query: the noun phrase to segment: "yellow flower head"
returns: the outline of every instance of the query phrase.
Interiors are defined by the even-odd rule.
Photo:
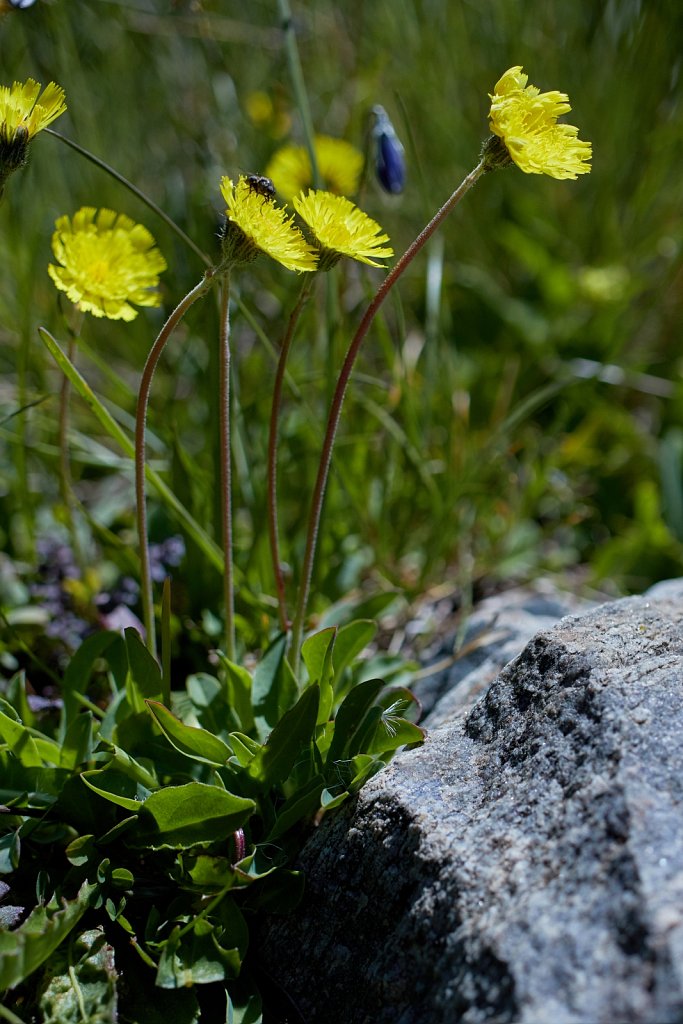
[[[393,249],[383,245],[390,240],[380,226],[345,197],[334,195],[328,192],[310,190],[294,199],[293,204],[298,213],[308,226],[320,249],[320,269],[328,269],[344,255],[373,266],[382,266],[376,259],[394,256]]]
[[[338,195],[353,195],[357,192],[364,161],[363,156],[354,146],[343,140],[325,136],[315,136],[314,143],[317,165],[322,182],[329,191]],[[290,200],[296,195],[315,184],[308,151],[304,146],[287,145],[276,151],[265,173],[273,180],[278,191],[286,200]]]
[[[556,91],[541,93],[535,86],[527,86],[528,76],[524,74],[521,65],[508,70],[496,84],[491,100],[489,127],[493,133],[501,139],[512,161],[525,173],[543,173],[559,179],[576,179],[579,174],[591,172],[592,143],[578,139],[578,128],[571,125],[557,123],[557,118],[571,109],[567,95]]]
[[[12,87],[0,86],[0,188],[10,173],[23,165],[27,158],[28,145],[34,136],[49,125],[66,110],[65,94],[61,87],[52,82],[40,94],[41,86],[31,78],[25,83],[14,82]]]
[[[223,238],[223,252],[227,262],[249,262],[263,253],[280,263],[288,269],[301,272],[316,270],[317,252],[306,243],[302,234],[293,222],[293,217],[288,217],[284,209],[275,205],[271,198],[254,188],[246,176],[240,176],[236,185],[228,176],[221,179],[221,191],[226,204],[227,222]]]
[[[62,215],[56,222],[51,247],[59,266],[50,263],[48,271],[54,283],[82,311],[114,320],[132,321],[139,313],[131,304],[154,307],[161,304],[157,289],[160,274],[167,266],[150,232],[125,215],[106,209],[83,207],[71,218]]]

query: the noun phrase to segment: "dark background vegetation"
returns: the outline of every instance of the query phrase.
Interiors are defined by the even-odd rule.
[[[328,500],[318,577],[318,609],[365,582],[414,594],[439,581],[504,583],[553,571],[619,594],[683,572],[682,232],[681,8],[676,2],[448,2],[444,0],[292,3],[315,129],[362,146],[369,108],[384,104],[406,145],[409,183],[402,197],[385,197],[371,179],[359,203],[386,228],[399,255],[476,161],[487,132],[488,94],[506,68],[521,63],[536,86],[568,91],[573,109],[567,120],[594,144],[594,171],[575,182],[525,175],[514,168],[485,177],[407,273],[366,342],[347,403]],[[0,79],[58,81],[66,90],[69,112],[53,126],[110,163],[156,201],[208,252],[217,253],[221,175],[262,171],[279,144],[303,140],[275,3],[40,0],[0,22]],[[54,138],[42,133],[33,144],[30,165],[10,181],[0,212],[0,441],[2,445],[0,539],[10,561],[33,563],[37,537],[60,535],[55,416],[60,379],[36,331],[44,323],[63,341],[65,308],[46,273],[55,218],[85,205],[111,206],[151,228],[170,266],[162,281],[166,313],[201,277],[202,263],[130,193]],[[275,352],[300,282],[263,259],[240,274],[233,322],[235,355],[237,564],[245,576],[239,610],[257,607],[264,630],[273,622],[265,517],[264,456]],[[345,264],[320,284],[295,341],[281,437],[281,518],[293,592],[327,401],[347,343],[382,273]],[[174,340],[155,384],[150,414],[151,456],[198,519],[216,534],[216,307],[211,298],[193,310]],[[78,494],[92,518],[85,545],[96,573],[132,571],[126,545],[134,545],[131,468],[75,397],[71,440]],[[125,429],[130,429],[138,376],[165,313],[145,310],[131,326],[86,318],[77,364]],[[176,605],[195,615],[220,608],[220,578],[191,545],[176,574]],[[152,533],[158,540],[178,531],[164,508],[152,501]],[[3,601],[21,604],[22,594],[6,582]],[[260,92],[271,102],[271,113],[257,111]],[[252,614],[245,642],[259,640]]]

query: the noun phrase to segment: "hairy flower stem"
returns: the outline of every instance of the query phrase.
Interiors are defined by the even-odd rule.
[[[147,411],[153,375],[163,350],[175,328],[195,301],[205,294],[214,281],[214,270],[208,269],[201,281],[184,297],[165,322],[146,360],[139,387],[136,411],[135,444],[135,490],[136,512],[140,552],[140,575],[142,607],[147,646],[151,654],[156,658],[156,639],[153,597],[147,529],[147,517],[145,487],[145,438]]]
[[[283,386],[287,360],[296,327],[302,311],[311,292],[313,280],[312,275],[305,278],[298,300],[290,315],[281,346],[274,383],[269,432],[267,467],[268,517],[271,554],[277,594],[279,620],[282,631],[287,632],[289,625],[286,603],[286,596],[279,549],[277,503],[277,451],[278,425],[281,407]]]
[[[220,459],[221,513],[222,541],[224,553],[223,589],[224,595],[224,651],[230,661],[235,661],[234,582],[233,576],[232,507],[231,493],[232,487],[230,419],[230,371],[231,359],[229,309],[230,287],[230,274],[227,270],[222,276],[221,290],[219,372]]]
[[[339,375],[329,411],[325,436],[319,462],[318,472],[311,502],[302,572],[292,630],[291,652],[293,670],[297,675],[300,661],[300,650],[311,582],[321,516],[333,448],[344,399],[350,376],[361,345],[381,305],[397,281],[442,222],[469,190],[488,169],[484,158],[465,178],[429,223],[420,233],[384,280],[369,305],[351,342]]]

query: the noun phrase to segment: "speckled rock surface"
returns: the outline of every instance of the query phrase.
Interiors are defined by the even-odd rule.
[[[560,619],[572,614],[581,614],[595,607],[596,602],[559,589],[549,581],[539,580],[536,584],[513,588],[487,598],[478,604],[467,618],[466,627],[455,658],[451,658],[455,637],[446,637],[440,646],[431,652],[430,662],[445,666],[419,680],[414,689],[424,708],[424,724],[430,728],[447,723],[465,706],[469,705],[485,691],[506,664],[511,661],[538,632],[550,628]]]
[[[433,730],[423,748],[405,752],[364,788],[355,806],[330,815],[304,849],[307,895],[295,916],[271,920],[258,953],[273,978],[289,992],[305,1024],[471,1024],[490,1021],[523,1024],[669,1024],[683,1021],[683,585],[679,581],[648,595],[607,604],[585,615],[566,619],[534,638],[471,709],[462,708],[450,725]]]

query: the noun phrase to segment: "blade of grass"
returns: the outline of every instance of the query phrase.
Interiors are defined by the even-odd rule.
[[[69,360],[57,342],[45,328],[41,327],[37,329],[41,338],[60,369],[69,379],[75,389],[109,435],[132,460],[134,456],[134,445],[95,394],[82,376]],[[151,467],[146,466],[146,479],[156,490],[159,496],[215,568],[222,574],[223,568],[223,556],[221,550],[203,529],[163,480]]]

